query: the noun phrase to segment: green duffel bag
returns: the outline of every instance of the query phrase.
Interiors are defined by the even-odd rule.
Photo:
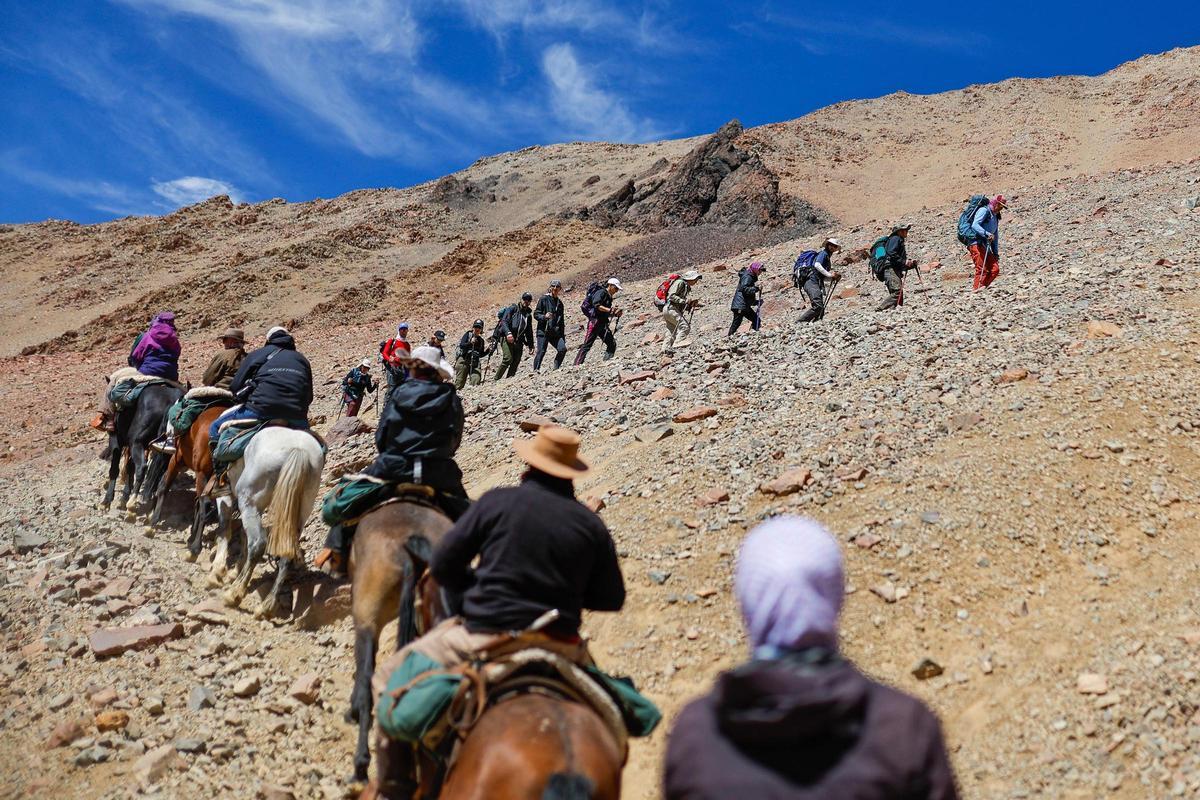
[[[336,486],[325,496],[322,506],[322,519],[329,526],[345,524],[349,521],[356,520],[371,509],[391,497],[396,486],[391,482],[359,473],[342,476]]]

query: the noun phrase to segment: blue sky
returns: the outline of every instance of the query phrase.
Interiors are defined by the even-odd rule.
[[[478,157],[534,144],[574,140],[641,141],[709,132],[734,116],[748,125],[791,119],[829,103],[896,91],[933,92],[1020,75],[1095,74],[1140,55],[1200,43],[1200,17],[1193,2],[1141,2],[1135,7],[1106,3],[775,2],[520,0],[46,0],[0,0],[0,222],[25,222],[53,217],[92,222],[133,214],[158,214],[221,192],[252,202],[279,196],[295,201],[334,196],[361,187],[406,186],[464,167]]]

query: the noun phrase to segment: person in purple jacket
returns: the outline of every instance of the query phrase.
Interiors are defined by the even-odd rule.
[[[734,588],[754,651],[751,661],[719,676],[712,690],[683,709],[668,739],[663,791],[667,800],[705,800],[721,798],[771,798],[775,800],[956,800],[958,793],[937,718],[920,701],[866,677],[838,652],[837,622],[844,593],[843,559],[837,542],[819,523],[799,517],[777,517],[758,526],[745,539],[735,571]]]
[[[135,342],[128,359],[128,363],[144,375],[160,377],[178,382],[178,364],[181,348],[175,325],[175,315],[171,312],[161,312],[153,318],[149,327]]]

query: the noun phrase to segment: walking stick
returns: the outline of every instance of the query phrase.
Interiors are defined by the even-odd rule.
[[[752,325],[752,329],[756,331],[761,329],[761,311],[763,304],[765,295],[765,291],[760,290],[758,302],[756,306],[756,315],[754,323]]]
[[[823,319],[833,295],[837,284],[840,280],[840,277],[832,280],[827,291],[824,296],[822,310],[819,319]]]

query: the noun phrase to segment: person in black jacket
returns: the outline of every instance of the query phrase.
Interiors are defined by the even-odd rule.
[[[407,361],[409,377],[389,394],[376,431],[377,458],[360,474],[390,484],[409,483],[430,486],[436,491],[434,501],[452,519],[458,519],[470,505],[462,480],[462,473],[454,459],[462,438],[465,418],[461,401],[452,382],[452,370],[437,348],[424,346],[415,349]],[[335,522],[331,527],[322,551],[314,564],[335,576],[341,574],[346,563],[354,531],[354,527]]]
[[[663,793],[666,800],[714,800],[730,798],[897,800],[956,800],[958,792],[937,717],[918,700],[866,677],[838,652],[837,620],[845,593],[842,556],[837,541],[815,521],[796,517],[776,517],[756,527],[744,540],[735,571],[734,588],[753,648],[752,660],[719,676],[712,691],[687,705],[677,719],[667,743]]]
[[[555,642],[556,650],[574,650],[574,660],[591,662],[586,643],[578,636],[583,609],[614,612],[623,608],[626,592],[614,541],[600,517],[576,500],[573,480],[587,473],[590,467],[578,456],[579,434],[561,427],[541,427],[533,439],[516,440],[512,446],[529,467],[518,486],[492,489],[483,494],[434,549],[430,572],[441,587],[462,598],[461,616],[453,617],[388,658],[376,670],[371,683],[377,703],[392,675],[415,652],[446,668],[465,662],[502,633],[526,630],[550,611],[559,614],[540,631]],[[377,746],[377,772],[381,797],[411,797],[413,756],[411,744],[383,739]]]
[[[527,292],[522,295],[521,301],[509,307],[504,311],[496,328],[494,337],[498,344],[503,358],[494,376],[495,381],[515,375],[525,347],[532,349],[534,345],[531,321],[531,311],[532,295]]]
[[[761,262],[753,262],[749,267],[740,271],[738,284],[731,303],[731,309],[733,313],[733,319],[727,335],[732,336],[737,332],[743,320],[750,320],[753,330],[759,330],[761,323],[758,312],[758,308],[761,289],[757,284],[760,275],[765,269]]]
[[[239,403],[218,417],[210,426],[210,441],[215,443],[221,426],[229,421],[250,419],[267,420],[281,420],[292,428],[309,429],[308,413],[313,397],[312,372],[308,359],[295,348],[295,341],[285,328],[277,326],[268,331],[266,345],[249,354],[242,362],[230,385],[230,390]]]
[[[917,262],[906,257],[906,239],[911,226],[906,223],[893,227],[885,246],[885,254],[879,277],[885,284],[889,294],[875,310],[880,311],[889,310],[903,304],[903,275],[907,270],[916,268]]]
[[[359,365],[349,371],[342,381],[342,401],[345,416],[350,417],[357,416],[365,395],[375,391],[377,387],[370,373],[371,359],[363,359]]]
[[[550,283],[548,293],[541,297],[533,314],[537,324],[536,336],[537,347],[533,365],[533,371],[539,371],[548,346],[552,345],[556,350],[554,369],[559,369],[562,365],[567,349],[565,338],[564,305],[559,298],[561,291],[561,282],[553,279]]]
[[[484,323],[482,319],[476,319],[471,330],[465,332],[458,343],[454,368],[456,389],[462,390],[469,381],[472,386],[480,384],[482,380],[481,359],[488,357],[495,349],[494,341],[490,346],[483,337]]]
[[[618,293],[622,288],[620,281],[614,277],[609,279],[605,285],[595,289],[588,299],[592,309],[585,335],[574,362],[575,367],[583,364],[597,338],[605,343],[606,349],[604,360],[610,360],[615,354],[617,347],[614,332],[608,327],[612,317],[620,318],[624,311],[614,305]]]

